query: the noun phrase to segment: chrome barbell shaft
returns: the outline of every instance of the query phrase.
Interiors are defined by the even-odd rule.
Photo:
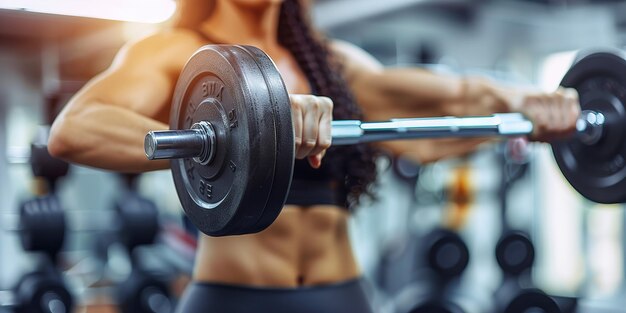
[[[532,123],[521,114],[517,113],[507,113],[481,117],[447,117],[394,119],[389,121],[377,122],[343,121],[334,121],[332,125],[332,145],[346,145],[369,142],[406,139],[454,137],[508,136],[520,136],[532,133],[533,127]]]
[[[504,136],[506,137],[529,135],[534,131],[532,122],[519,113],[506,113],[480,117],[447,117],[395,119],[387,121],[371,122],[363,122],[356,120],[345,120],[333,121],[331,125],[332,145],[347,145],[370,142],[407,139],[467,137]],[[162,159],[193,158],[198,162],[206,164],[211,160],[217,144],[213,130],[210,124],[206,122],[196,123],[190,130],[152,131],[146,135],[144,147],[147,156],[149,160]],[[583,142],[587,144],[593,144],[601,138],[604,121],[604,116],[600,113],[585,110],[577,122],[577,131]]]

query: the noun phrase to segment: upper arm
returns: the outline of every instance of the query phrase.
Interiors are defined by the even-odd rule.
[[[383,119],[407,117],[449,115],[456,115],[463,107],[458,104],[463,91],[462,81],[456,77],[438,74],[422,68],[386,68],[365,51],[353,45],[343,42],[336,42],[332,44],[333,52],[337,55],[344,66],[344,75],[364,114],[367,118],[376,120]]]
[[[387,69],[368,53],[353,45],[343,42],[334,42],[331,46],[332,50],[343,66],[343,73],[366,118],[373,120],[385,120],[393,118],[448,115],[457,115],[460,89],[460,80],[455,77],[434,73],[424,69],[416,68],[395,68]],[[403,141],[386,141],[377,143],[377,145],[396,155],[410,158],[421,163],[432,162],[440,159],[464,155],[475,151],[480,143],[486,142],[486,138],[474,138],[470,139],[425,139],[413,141],[409,144]],[[466,103],[461,103],[461,108],[465,107]]]
[[[384,71],[384,66],[370,54],[353,44],[344,41],[334,40],[330,46],[331,50],[343,66],[343,74],[349,85],[354,89],[358,89],[357,85],[362,82],[364,78],[367,78]]]
[[[183,34],[156,34],[136,42],[127,44],[120,51],[109,68],[89,81],[75,96],[68,105],[67,111],[78,111],[93,104],[102,104],[119,106],[149,117],[155,117],[168,105],[174,87],[177,74],[176,70],[180,71],[188,57],[195,51],[195,46],[189,42],[192,38],[185,38]],[[171,45],[171,41],[180,42],[180,44]]]
[[[341,65],[342,73],[350,89],[363,113],[367,119],[386,119],[378,114],[381,110],[386,111],[383,107],[388,103],[384,85],[386,82],[380,79],[386,72],[385,68],[381,63],[368,53],[362,49],[352,44],[342,41],[334,41],[330,46],[334,56],[338,60]]]

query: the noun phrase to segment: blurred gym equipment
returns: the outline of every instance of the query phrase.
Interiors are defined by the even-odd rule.
[[[60,270],[57,257],[62,248],[65,241],[66,227],[65,211],[55,193],[58,180],[66,175],[68,171],[68,164],[50,156],[47,151],[47,140],[48,130],[45,126],[39,129],[38,135],[31,145],[31,155],[30,162],[33,176],[39,179],[39,184],[34,198],[24,201],[19,208],[19,237],[23,248],[26,252],[37,254],[39,258],[34,270],[30,271],[22,276],[12,290],[6,294],[6,301],[0,305],[6,308],[11,308],[17,313],[71,313],[74,306],[74,300]],[[41,185],[42,180],[45,185]]]
[[[129,254],[132,269],[130,275],[118,285],[115,294],[116,301],[122,313],[169,313],[174,311],[175,305],[168,286],[163,280],[144,267],[134,252],[139,246],[153,245],[160,229],[158,210],[154,202],[138,194],[136,186],[137,175],[123,175],[126,182],[125,190],[115,203],[115,207],[120,225],[119,232],[119,238]]]

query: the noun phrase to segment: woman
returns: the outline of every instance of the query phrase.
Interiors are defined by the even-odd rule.
[[[523,112],[536,123],[534,138],[544,140],[572,132],[579,109],[575,91],[560,90],[552,94],[530,94],[499,88],[481,80],[444,77],[416,69],[387,70],[358,48],[339,42],[327,44],[313,31],[307,21],[307,4],[298,0],[182,0],[179,23],[174,29],[156,34],[123,48],[110,68],[87,84],[70,102],[54,123],[48,149],[52,154],[73,162],[123,172],[139,172],[169,168],[168,161],[146,161],[143,150],[143,137],[150,130],[168,129],[171,94],[178,75],[188,58],[202,45],[213,43],[254,45],[268,53],[276,63],[290,93],[296,140],[296,166],[292,188],[287,204],[274,224],[263,232],[250,235],[214,238],[201,235],[194,273],[194,283],[189,286],[179,306],[179,312],[371,312],[359,282],[359,270],[351,250],[347,230],[348,208],[356,206],[360,197],[370,195],[368,187],[375,179],[374,150],[366,145],[331,148],[322,160],[330,141],[330,119],[385,119],[393,117],[433,115],[473,115],[515,111]],[[409,154],[423,161],[467,152],[474,149],[479,140],[450,142],[420,141],[409,144],[384,144],[391,152]]]

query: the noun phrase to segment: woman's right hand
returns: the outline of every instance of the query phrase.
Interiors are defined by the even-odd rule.
[[[319,168],[325,152],[331,145],[331,127],[333,107],[333,103],[331,98],[311,95],[290,95],[292,118],[294,129],[296,148],[296,158],[301,159],[308,158],[309,164],[314,168]]]

